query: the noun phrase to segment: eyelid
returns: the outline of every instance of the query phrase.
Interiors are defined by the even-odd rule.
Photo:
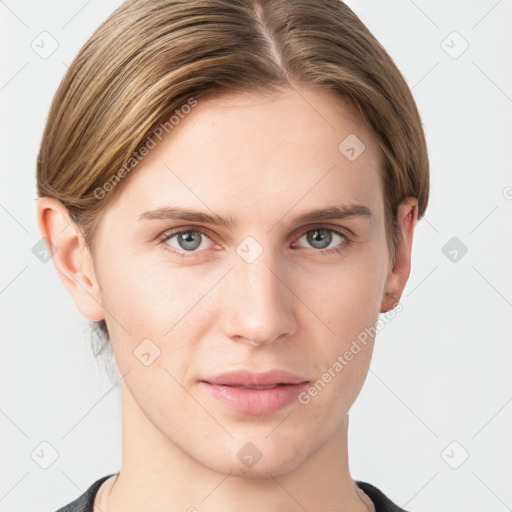
[[[211,239],[215,239],[215,238],[208,229],[201,226],[196,226],[190,225],[192,226],[184,226],[176,228],[172,228],[161,233],[157,238],[160,241],[166,240],[168,238],[179,233],[189,231],[196,231],[206,235]]]
[[[173,248],[164,243],[165,241],[178,234],[183,232],[192,231],[198,232],[203,235],[209,238],[214,244],[220,245],[220,244],[207,228],[200,226],[184,226],[167,230],[160,234],[157,238],[159,245],[168,246],[163,248],[177,255],[185,257],[191,256],[202,251],[194,251],[187,253],[187,251],[180,251],[179,249]]]
[[[318,223],[311,225],[301,227],[299,234],[295,235],[290,245],[295,245],[298,240],[311,231],[317,229],[325,229],[333,232],[344,238],[344,242],[340,245],[344,247],[354,242],[355,235],[350,229],[336,225],[331,225],[324,223]],[[158,235],[157,240],[165,246],[164,241],[180,233],[188,231],[195,231],[206,236],[216,244],[221,245],[211,233],[209,229],[202,226],[189,225],[191,226],[183,226],[169,229]],[[178,255],[185,257],[191,256],[202,251],[192,251],[190,252],[177,250],[168,246],[164,249]],[[336,251],[336,248],[324,249],[318,250],[311,248],[314,251],[320,253],[329,253],[329,251]]]
[[[296,238],[299,238],[305,234],[312,230],[319,229],[324,229],[332,231],[337,232],[342,235],[348,239],[356,238],[356,236],[352,230],[343,226],[336,225],[332,225],[324,222],[325,223],[319,223],[301,227],[300,230],[300,235]]]
[[[300,234],[294,238],[292,245],[296,245],[300,238],[301,238],[311,231],[323,229],[337,234],[344,239],[342,243],[334,247],[326,249],[320,249],[308,248],[315,252],[323,255],[339,252],[343,252],[355,241],[356,237],[351,230],[338,226],[332,226],[324,223],[301,228]]]
[[[294,241],[313,229],[326,229],[339,232],[348,238],[356,236],[353,231],[346,227],[337,225],[332,225],[320,222],[320,223],[313,224],[299,228],[299,234],[293,236]],[[190,225],[175,228],[171,228],[158,235],[157,239],[160,240],[165,239],[180,232],[189,230],[197,231],[207,235],[215,241],[215,235],[213,235],[209,229],[199,225]]]

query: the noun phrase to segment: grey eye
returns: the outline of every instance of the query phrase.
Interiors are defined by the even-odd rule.
[[[203,241],[203,235],[200,231],[194,230],[185,230],[173,234],[168,237],[167,241],[174,239],[178,242],[178,248],[175,244],[173,247],[187,251],[194,251],[198,249],[201,245]]]
[[[323,228],[317,228],[309,231],[303,236],[306,237],[307,243],[311,245],[313,248],[320,249],[324,249],[328,248],[333,241],[334,237],[338,237],[342,242],[344,237],[342,235],[331,229]]]

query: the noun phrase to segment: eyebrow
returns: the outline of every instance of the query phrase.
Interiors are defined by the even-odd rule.
[[[138,221],[147,220],[176,220],[202,223],[221,226],[231,229],[236,227],[236,221],[231,217],[225,218],[213,213],[208,213],[181,207],[163,207],[144,212],[138,216]],[[310,210],[300,215],[295,219],[294,223],[300,224],[315,221],[360,217],[374,220],[373,212],[367,206],[358,204],[349,204],[338,206],[335,205],[324,208]]]

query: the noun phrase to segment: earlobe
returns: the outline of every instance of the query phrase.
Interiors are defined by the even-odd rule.
[[[384,313],[394,308],[399,301],[408,279],[410,273],[413,236],[415,226],[417,222],[418,203],[416,198],[408,197],[399,205],[397,217],[398,231],[400,240],[396,249],[396,253],[393,265],[388,274],[385,285],[385,291],[382,300],[380,313]]]
[[[99,321],[105,318],[104,310],[101,304],[101,294],[95,273],[91,255],[80,230],[72,220],[66,207],[58,199],[47,197],[39,197],[37,201],[37,218],[40,231],[46,242],[59,277],[79,310],[84,316],[93,321]]]

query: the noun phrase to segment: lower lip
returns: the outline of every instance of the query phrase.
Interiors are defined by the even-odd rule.
[[[201,385],[211,393],[216,398],[239,412],[256,415],[269,414],[279,410],[285,407],[294,401],[308,383],[292,384],[283,385],[268,389],[253,389],[241,387],[213,384],[206,382],[201,382]]]

